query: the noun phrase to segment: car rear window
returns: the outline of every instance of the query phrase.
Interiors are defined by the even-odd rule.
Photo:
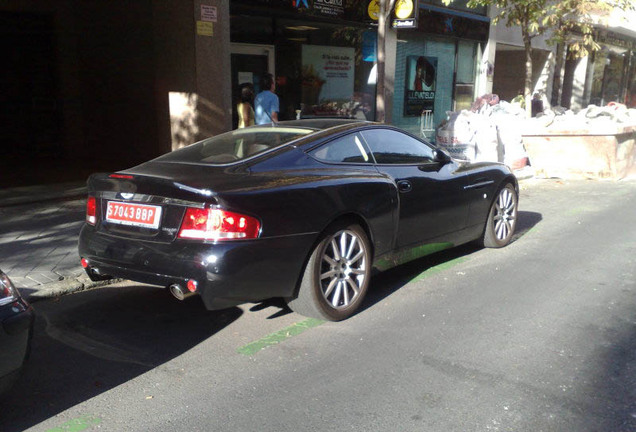
[[[155,160],[166,162],[180,162],[210,164],[228,164],[254,156],[273,148],[279,147],[314,132],[314,129],[304,128],[276,127],[268,126],[266,127],[253,127],[236,130],[209,138],[164,155]]]

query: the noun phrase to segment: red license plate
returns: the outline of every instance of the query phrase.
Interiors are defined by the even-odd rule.
[[[106,221],[111,223],[157,229],[159,226],[162,207],[157,206],[109,201],[107,205]]]

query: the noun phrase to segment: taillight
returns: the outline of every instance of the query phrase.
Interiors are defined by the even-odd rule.
[[[255,218],[237,213],[216,209],[210,209],[188,208],[184,217],[178,237],[188,239],[217,240],[248,239],[253,239],[258,237],[260,229],[260,222]]]
[[[4,273],[0,271],[0,305],[8,304],[16,300],[19,294],[10,280]]]
[[[91,225],[95,225],[96,223],[96,198],[94,197],[88,197],[87,201],[86,210],[86,222]]]

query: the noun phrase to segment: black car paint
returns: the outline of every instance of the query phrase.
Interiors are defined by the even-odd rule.
[[[392,127],[366,123],[344,125],[323,131],[239,163],[217,166],[158,161],[151,161],[119,173],[133,179],[110,178],[108,174],[95,174],[88,179],[89,193],[98,197],[98,226],[85,225],[80,233],[79,253],[91,263],[89,275],[99,278],[91,269],[99,269],[100,275],[112,275],[165,286],[193,279],[199,281],[199,292],[207,308],[214,309],[271,297],[288,297],[293,295],[308,256],[325,229],[335,221],[345,218],[361,225],[371,240],[375,267],[384,270],[437,249],[421,249],[422,244],[453,246],[475,239],[481,235],[492,200],[505,180],[517,184],[509,170],[501,164],[471,164],[450,160],[419,166],[360,164],[327,164],[310,157],[308,151],[333,139],[356,130]],[[258,217],[263,225],[259,240],[204,242],[175,238],[186,205],[212,205]],[[107,199],[121,199],[121,192],[134,194],[132,201],[167,206],[161,231],[153,233],[143,229],[102,224]],[[431,194],[430,185],[433,177],[443,178],[443,194]],[[413,187],[410,191],[400,192],[398,181],[409,178]]]
[[[32,307],[24,300],[19,297],[10,303],[0,306],[0,394],[5,393],[17,378],[29,354],[35,316]]]

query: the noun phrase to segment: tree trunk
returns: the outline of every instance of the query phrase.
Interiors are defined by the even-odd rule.
[[[531,37],[528,30],[527,25],[522,25],[521,28],[525,51],[526,63],[525,61],[526,70],[524,90],[524,94],[526,102],[526,111],[527,117],[531,117],[532,93],[532,54]]]
[[[552,106],[566,106],[563,102],[559,100],[561,95],[562,82],[561,75],[563,70],[564,64],[564,59],[565,43],[558,43],[557,45],[555,66],[554,70],[551,103]]]

